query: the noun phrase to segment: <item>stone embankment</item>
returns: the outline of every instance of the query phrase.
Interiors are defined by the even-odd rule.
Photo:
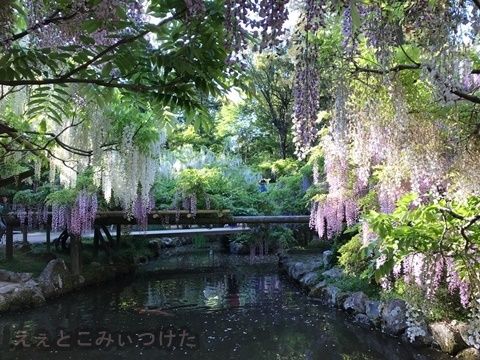
[[[134,271],[134,267],[126,266],[102,265],[98,263],[91,263],[88,271],[83,275],[74,277],[62,259],[54,259],[49,262],[39,276],[35,279],[31,273],[17,273],[0,269],[0,312],[19,310],[44,304],[48,299],[58,297],[62,295],[82,288],[91,285],[99,284],[112,279],[118,276],[127,274]]]
[[[426,320],[417,314],[414,318],[409,313],[409,306],[404,300],[398,299],[383,301],[372,299],[362,292],[348,292],[330,284],[332,279],[339,279],[343,276],[343,272],[340,268],[332,267],[332,251],[325,251],[322,255],[308,260],[297,261],[287,256],[280,257],[279,264],[281,269],[292,279],[298,283],[308,291],[308,295],[311,299],[346,312],[351,316],[352,321],[363,327],[377,329],[392,336],[400,337],[404,342],[417,346],[434,347],[459,359],[466,360],[480,359],[480,352],[476,348],[469,346],[471,334],[466,324],[459,322],[438,322],[427,324]]]

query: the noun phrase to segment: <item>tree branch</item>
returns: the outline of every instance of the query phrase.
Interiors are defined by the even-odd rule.
[[[364,73],[370,73],[382,75],[398,72],[406,70],[416,70],[421,69],[423,65],[419,63],[413,64],[400,64],[390,68],[386,69],[377,69],[365,67],[361,67],[354,63],[354,69],[353,73],[359,72]],[[458,89],[450,89],[451,93],[465,100],[472,102],[476,104],[480,104],[480,97],[466,93]],[[471,71],[472,74],[480,73],[480,69]]]
[[[86,62],[73,69],[64,75],[60,76],[60,79],[65,79],[69,78],[73,75],[89,67],[89,66],[97,61],[105,55],[111,52],[117,48],[121,46],[135,41],[143,37],[152,31],[150,30],[145,30],[134,36],[124,38],[109,46]],[[173,20],[179,17],[179,14],[175,14],[166,18],[155,26],[160,27]]]
[[[33,169],[29,169],[29,170],[23,172],[19,174],[15,175],[2,179],[0,179],[0,187],[3,187],[30,177],[34,175],[34,171]]]
[[[78,11],[72,13],[64,16],[57,16],[60,12],[60,10],[57,10],[51,14],[49,17],[19,33],[15,34],[9,38],[3,40],[3,42],[12,42],[21,39],[29,34],[34,31],[40,28],[48,25],[54,23],[56,23],[72,19],[74,17],[78,14]]]
[[[134,91],[139,92],[147,92],[153,90],[158,90],[158,87],[144,85],[142,84],[138,84],[115,82],[105,80],[101,79],[91,79],[69,78],[47,78],[43,79],[31,79],[9,80],[0,80],[0,85],[12,86],[39,85],[69,84],[70,83],[91,84],[100,86],[105,87],[116,88],[120,88]]]

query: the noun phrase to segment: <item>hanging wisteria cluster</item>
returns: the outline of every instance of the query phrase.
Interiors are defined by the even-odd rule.
[[[52,231],[62,231],[66,230],[71,234],[75,236],[80,236],[93,229],[93,225],[98,209],[98,202],[96,194],[81,189],[78,193],[73,205],[63,204],[52,204]]]
[[[70,206],[63,204],[53,204],[51,209],[52,213],[52,231],[62,231],[71,228],[71,210]]]
[[[316,229],[320,238],[329,238],[342,231],[344,227],[354,224],[358,219],[359,211],[356,200],[364,188],[356,189],[349,188],[349,155],[347,134],[348,116],[345,110],[347,91],[342,84],[337,88],[334,116],[331,127],[331,132],[322,138],[322,147],[324,151],[325,162],[324,169],[328,186],[328,194],[322,199],[313,204],[310,217],[310,226]]]
[[[41,203],[36,205],[28,204],[14,203],[12,209],[16,214],[19,220],[20,224],[25,226],[31,229],[35,229],[42,225],[45,226],[48,224],[48,206]]]
[[[300,159],[304,159],[315,142],[317,138],[317,122],[319,107],[319,79],[317,67],[317,53],[315,49],[308,48],[300,55],[296,65],[296,69],[293,92],[294,98],[294,106],[293,129],[295,148],[295,153]]]
[[[148,216],[151,211],[155,208],[155,202],[153,196],[149,196],[149,202],[145,202],[141,195],[138,195],[136,200],[133,205],[133,217],[137,220],[137,224],[141,226],[143,230],[147,231],[148,223]]]
[[[225,0],[225,32],[226,30],[225,44],[226,48],[232,53],[227,62],[233,64],[238,61],[240,56],[248,49],[249,36],[259,40],[258,49],[261,50],[274,46],[282,41],[282,37],[285,33],[284,25],[288,17],[288,9],[287,5],[290,0],[254,0],[250,1],[236,0]]]
[[[351,222],[350,217],[358,217],[358,201],[367,191],[376,191],[379,208],[382,212],[391,213],[395,208],[396,201],[405,194],[412,191],[420,195],[419,202],[438,187],[447,188],[457,198],[464,198],[466,195],[479,192],[478,179],[478,164],[473,164],[478,145],[468,139],[465,147],[457,147],[462,129],[450,122],[417,116],[409,111],[402,86],[392,81],[383,96],[383,101],[367,100],[365,102],[339,101],[346,94],[337,94],[335,113],[329,132],[322,140],[322,145],[325,155],[325,169],[329,192],[324,201],[314,206],[312,213],[312,224],[319,224],[317,229],[321,237],[324,233],[323,218],[330,224],[325,228],[336,229],[329,232],[329,237],[342,229],[341,222]],[[337,114],[343,114],[345,121],[339,123]],[[374,174],[376,179],[372,189],[370,181]]]
[[[149,152],[144,152],[135,145],[134,140],[135,128],[131,127],[125,127],[123,134],[121,146],[118,152],[110,152],[105,156],[100,181],[106,201],[112,201],[112,194],[129,216],[134,216],[145,227],[148,212],[153,208],[151,196],[151,191],[158,169],[158,160],[163,149],[166,140],[164,135],[159,136],[159,138],[149,146]],[[118,176],[118,174],[123,174],[123,176]]]
[[[69,6],[62,10],[64,11],[62,21],[44,21],[51,17],[53,12],[50,5],[43,1],[38,1],[25,1],[25,5],[27,16],[27,25],[31,32],[31,37],[32,45],[42,48],[56,48],[67,45],[76,45],[81,44],[81,36],[91,36],[97,45],[110,45],[118,39],[113,36],[111,30],[112,24],[123,20],[119,15],[121,11],[126,9],[126,14],[131,21],[138,23],[144,20],[144,9],[141,1],[121,0],[102,0],[97,2],[77,1],[73,1]],[[99,24],[99,28],[90,34],[84,30],[83,24],[93,18]],[[11,26],[5,31],[0,32],[1,43],[8,46],[12,39]],[[11,5],[2,5],[3,12],[7,15],[12,10]],[[118,36],[122,36],[119,32]]]
[[[414,284],[424,290],[427,299],[434,298],[442,282],[446,283],[450,294],[458,293],[462,306],[466,308],[469,306],[471,297],[470,284],[462,279],[455,267],[454,258],[440,254],[429,256],[419,253],[415,253],[407,256],[402,262],[394,267],[393,274],[396,280],[402,279],[409,284]]]
[[[478,36],[472,25],[479,9],[454,1],[458,6],[440,6],[437,2],[417,1],[407,8],[404,17],[372,4],[357,5],[356,12],[361,15],[361,23],[354,25],[352,2],[342,10],[343,60],[348,62],[352,75],[342,71],[336,79],[335,107],[332,111],[332,118],[320,140],[324,155],[328,193],[317,197],[312,205],[310,225],[315,228],[322,239],[331,238],[359,220],[363,246],[380,251],[372,254],[383,287],[388,290],[399,280],[423,290],[428,300],[438,296],[440,286],[459,298],[462,306],[469,309],[478,307],[477,276],[471,269],[478,269],[479,259],[475,256],[476,246],[463,253],[463,247],[423,253],[414,240],[412,253],[395,266],[391,273],[387,261],[396,260],[403,250],[399,249],[392,254],[381,247],[385,240],[372,230],[376,225],[370,216],[363,220],[361,216],[373,209],[378,213],[392,213],[397,207],[397,201],[412,191],[419,196],[409,206],[410,211],[447,197],[463,203],[473,195],[480,196],[480,148],[477,113],[474,108],[480,86],[480,77],[471,53],[472,44],[478,44]],[[472,346],[480,345],[478,331],[472,330]],[[478,312],[472,314],[472,324],[479,324]],[[445,224],[444,239],[451,229]],[[414,38],[414,45],[408,42]]]
[[[98,207],[97,198],[95,193],[91,194],[85,190],[81,190],[78,194],[75,203],[70,212],[71,214],[70,228],[68,229],[71,234],[79,236],[88,231],[92,230]]]

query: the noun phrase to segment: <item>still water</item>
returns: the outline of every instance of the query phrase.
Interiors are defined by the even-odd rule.
[[[270,359],[274,360],[321,359],[444,359],[443,355],[433,352],[416,350],[377,332],[362,329],[351,324],[343,314],[310,301],[299,289],[278,273],[276,265],[271,263],[253,266],[238,264],[232,267],[224,266],[213,271],[163,275],[151,274],[66,296],[45,306],[20,313],[0,315],[0,360],[22,359],[35,360],[52,359],[209,359]]]

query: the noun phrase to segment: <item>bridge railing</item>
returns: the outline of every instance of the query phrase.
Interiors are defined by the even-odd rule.
[[[148,225],[220,225],[251,224],[292,224],[309,223],[309,216],[305,215],[249,216],[235,216],[228,210],[198,210],[195,215],[185,210],[159,210],[148,213]],[[120,242],[122,225],[133,225],[137,224],[136,219],[122,211],[101,211],[97,213],[94,223],[94,245],[98,246],[100,242],[109,244],[113,247]],[[17,213],[10,213],[4,217],[6,227],[6,234],[5,255],[7,260],[13,258],[14,247],[13,244],[13,231],[15,227],[20,227],[23,233],[27,231],[26,226],[22,225],[20,221]],[[46,227],[46,239],[47,249],[50,250],[51,242],[51,230],[52,214],[49,212]],[[63,245],[65,244],[69,235],[66,229],[60,236]],[[111,235],[108,229],[108,225],[116,225],[116,230],[115,237]],[[76,258],[80,254],[72,254]],[[24,233],[24,239],[26,239],[26,233]]]

